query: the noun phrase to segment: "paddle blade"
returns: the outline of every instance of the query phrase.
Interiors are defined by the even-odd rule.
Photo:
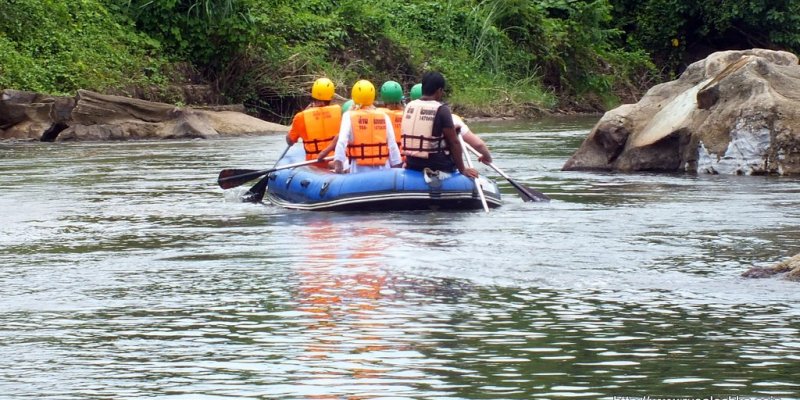
[[[265,194],[269,181],[269,176],[263,178],[247,191],[242,197],[242,202],[251,202],[256,203],[261,202]]]
[[[228,189],[240,186],[266,173],[264,170],[240,169],[223,169],[218,176],[218,184],[223,189]]]
[[[551,200],[547,195],[529,187],[524,186],[515,181],[510,178],[507,178],[508,182],[518,191],[523,201],[528,202],[547,202]]]

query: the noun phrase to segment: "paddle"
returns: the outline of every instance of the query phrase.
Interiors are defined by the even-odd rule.
[[[266,189],[269,182],[269,176],[266,176],[260,180],[245,193],[241,198],[242,202],[251,202],[256,203],[261,202],[266,192]]]
[[[269,181],[269,176],[265,176],[245,193],[242,197],[242,202],[261,202],[266,192]],[[315,159],[274,168],[270,172],[298,167],[301,166],[313,164],[319,162]],[[328,161],[333,160],[333,156],[323,158],[323,161]]]
[[[518,192],[525,203],[530,201],[539,202],[546,202],[551,200],[547,195],[532,188],[524,186],[515,181],[492,163],[487,164],[509,182]],[[478,151],[468,144],[465,143],[465,147],[471,152],[477,156],[481,155]]]
[[[481,185],[477,178],[472,178],[480,198],[483,207],[486,213],[490,211]],[[468,152],[464,152],[465,159],[468,167],[473,168],[472,162]],[[458,136],[460,143],[461,141],[462,148],[468,146],[459,133]]]
[[[275,169],[264,170],[242,169],[224,169],[219,173],[218,182],[219,186],[223,189],[230,189],[242,185],[274,170]]]
[[[243,196],[241,200],[244,202],[261,202],[266,191],[267,186],[270,178],[266,176],[260,180],[246,192]],[[274,169],[280,161],[287,153],[290,149],[294,143],[289,143],[285,149],[282,153],[278,158],[276,162],[273,166]],[[310,105],[306,107],[307,109]]]
[[[294,168],[301,166],[317,163],[317,159],[313,159],[264,170],[232,169],[228,169],[221,171],[218,180],[219,186],[223,189],[228,189],[240,186],[261,176],[280,170]],[[324,159],[329,161],[333,157],[329,157]]]
[[[291,147],[293,145],[289,144],[284,150],[271,169],[267,170],[237,169],[225,169],[221,171],[218,177],[218,184],[223,189],[227,189],[239,186],[252,180],[260,176],[274,171],[274,169],[279,161],[284,157]]]

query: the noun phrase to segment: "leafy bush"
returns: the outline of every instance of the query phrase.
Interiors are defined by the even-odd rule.
[[[589,99],[588,109],[610,106],[618,101],[618,92],[628,93],[635,85],[632,80],[653,71],[645,52],[612,49],[612,41],[621,33],[613,27],[607,0],[534,2],[521,0],[465,0],[392,2],[385,0],[369,2],[346,0],[322,3],[309,0],[299,0],[271,8],[272,14],[290,15],[289,23],[267,18],[273,26],[270,37],[281,38],[284,48],[297,49],[296,56],[307,55],[312,42],[318,44],[313,57],[308,57],[305,70],[307,75],[324,74],[340,78],[335,82],[345,85],[365,76],[378,84],[387,79],[400,80],[407,88],[416,83],[424,70],[436,69],[443,72],[448,79],[451,98],[473,108],[500,110],[499,102],[513,107],[531,103],[536,107],[553,107],[554,95]],[[347,96],[346,88],[339,93]],[[253,14],[263,15],[263,9]]]
[[[138,29],[154,38],[176,59],[189,61],[213,73],[219,70],[241,52],[251,41],[255,33],[252,16],[249,12],[249,2],[242,0],[107,0],[112,8],[126,12]]]
[[[687,2],[676,0],[610,0],[614,7],[614,15],[619,27],[629,33],[625,45],[631,49],[643,49],[652,54],[654,61],[673,74],[680,71],[682,67],[717,50],[730,49],[742,49],[756,47],[800,51],[800,2],[788,0],[711,1]]]
[[[400,81],[408,90],[426,70],[440,70],[447,78],[449,99],[469,109],[502,111],[562,107],[595,111],[635,99],[642,91],[694,59],[715,49],[753,47],[800,49],[800,3],[790,0],[737,2],[660,0],[407,0],[107,0],[16,0],[0,2],[0,86],[59,93],[72,92],[78,88],[102,90],[129,86],[168,85],[187,78],[162,71],[176,65],[217,89],[228,102],[243,102],[270,118],[287,118],[307,99],[308,89],[315,78],[324,74],[335,81],[338,95],[349,97],[349,86],[360,78],[371,79],[377,86],[389,79]]]
[[[64,2],[49,0],[17,0],[0,2],[0,63],[0,86],[53,93],[71,93],[80,88],[99,90],[111,87],[120,87],[149,80],[147,74],[160,69],[157,43],[121,24],[97,0],[87,0]]]

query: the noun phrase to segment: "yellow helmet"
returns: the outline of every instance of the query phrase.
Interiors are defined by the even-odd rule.
[[[376,92],[375,88],[373,84],[366,80],[360,80],[356,82],[352,89],[351,98],[353,99],[354,103],[363,107],[372,105],[374,101],[376,96]]]
[[[332,100],[334,95],[335,89],[335,85],[330,79],[326,78],[318,78],[314,83],[312,87],[311,93],[311,97],[316,100],[327,101]]]

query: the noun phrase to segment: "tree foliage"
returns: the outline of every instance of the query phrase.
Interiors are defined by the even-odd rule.
[[[57,93],[70,93],[79,88],[102,89],[140,83],[149,79],[148,74],[159,69],[160,61],[153,55],[159,52],[158,44],[146,35],[140,34],[122,24],[97,0],[85,0],[64,2],[52,0],[0,0],[0,88],[12,88]]]
[[[371,0],[76,0],[65,2],[50,0],[0,0],[0,86],[66,94],[80,88],[104,90],[133,85],[167,85],[182,78],[167,74],[168,66],[186,65],[185,70],[200,71],[198,79],[214,86],[227,101],[244,102],[255,109],[284,116],[298,105],[285,100],[305,96],[314,78],[325,74],[337,83],[339,94],[347,98],[349,85],[361,78],[371,79],[377,85],[390,78],[411,87],[425,70],[441,70],[448,79],[451,102],[478,110],[497,111],[499,106],[547,108],[563,105],[580,109],[607,108],[635,96],[657,80],[660,70],[666,78],[680,71],[681,67],[716,50],[755,47],[800,50],[800,2],[792,0],[701,1],[659,0]]]
[[[755,47],[796,51],[800,50],[800,2],[793,0],[702,1],[688,2],[679,0],[611,0],[618,25],[627,32],[627,48],[648,50],[655,62],[670,72],[679,72],[684,66],[717,50],[751,48]]]
[[[127,13],[139,30],[158,40],[171,57],[182,60],[186,60],[211,72],[215,72],[241,52],[251,41],[255,33],[253,29],[253,18],[250,14],[248,3],[240,0],[111,0],[110,7]]]

